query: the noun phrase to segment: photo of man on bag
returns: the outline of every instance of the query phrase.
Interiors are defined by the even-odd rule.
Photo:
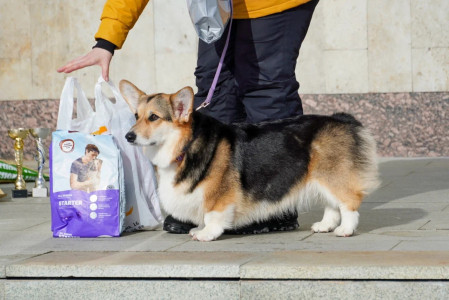
[[[85,155],[77,159],[72,163],[70,171],[70,185],[71,189],[77,190],[81,190],[87,192],[91,192],[97,190],[100,182],[102,160],[96,158],[100,153],[100,151],[96,145],[92,144],[88,144],[85,149]]]

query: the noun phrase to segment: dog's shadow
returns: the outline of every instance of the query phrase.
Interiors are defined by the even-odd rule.
[[[426,218],[432,203],[445,202],[449,204],[448,200],[444,198],[443,193],[449,189],[449,160],[445,159],[417,159],[405,160],[398,160],[386,161],[379,164],[380,178],[382,182],[381,186],[364,200],[360,209],[360,221],[358,229],[358,233],[368,232],[385,229],[398,230],[417,230],[428,222],[430,218]],[[322,217],[323,210],[315,209],[305,214],[300,214],[299,221],[302,230],[309,230],[311,225],[315,222],[320,221]]]

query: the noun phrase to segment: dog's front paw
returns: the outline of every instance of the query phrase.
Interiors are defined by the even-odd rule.
[[[221,234],[222,233],[212,231],[206,228],[203,229],[195,232],[193,232],[193,234],[191,230],[192,239],[194,240],[201,241],[211,241],[217,239]]]
[[[313,224],[311,228],[312,232],[319,233],[324,233],[331,232],[334,230],[336,226],[334,224],[330,224],[327,222],[326,222],[320,221],[322,222],[317,222]]]
[[[353,235],[356,229],[347,227],[339,226],[334,231],[335,235],[341,237],[348,237]]]

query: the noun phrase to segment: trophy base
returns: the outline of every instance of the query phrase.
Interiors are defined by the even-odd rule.
[[[28,196],[28,191],[26,189],[22,190],[17,190],[13,189],[12,192],[12,197],[15,198],[27,198]]]
[[[33,188],[32,193],[32,197],[36,197],[43,198],[48,196],[48,193],[46,188]]]

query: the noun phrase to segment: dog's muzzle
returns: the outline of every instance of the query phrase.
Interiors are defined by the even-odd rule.
[[[129,131],[125,136],[126,140],[130,143],[134,143],[136,139],[137,136],[136,135],[133,131]]]

